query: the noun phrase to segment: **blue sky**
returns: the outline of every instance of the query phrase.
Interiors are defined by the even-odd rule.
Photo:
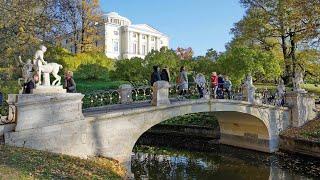
[[[100,0],[103,11],[107,12],[114,11],[130,19],[135,24],[143,23],[148,24],[166,34],[170,37],[170,48],[183,47],[192,47],[195,52],[195,55],[204,55],[208,48],[213,48],[219,51],[225,51],[225,44],[231,40],[232,36],[230,30],[235,22],[239,21],[244,16],[244,10],[240,5],[238,0]]]

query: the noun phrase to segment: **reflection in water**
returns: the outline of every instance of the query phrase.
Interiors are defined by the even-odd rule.
[[[132,157],[132,171],[134,174],[136,179],[191,179],[241,179],[285,179],[319,179],[320,175],[320,172],[316,170],[320,165],[320,161],[318,160],[304,162],[303,158],[292,158],[286,159],[285,155],[279,156],[238,149],[224,146],[217,148],[219,151],[211,152],[201,152],[160,149],[151,148],[152,150],[144,148],[137,148],[137,150]],[[316,166],[314,168],[310,167],[310,163]],[[294,164],[294,162],[299,162],[299,164]],[[297,171],[297,169],[301,169],[301,171]],[[309,173],[312,171],[316,171],[313,173]]]

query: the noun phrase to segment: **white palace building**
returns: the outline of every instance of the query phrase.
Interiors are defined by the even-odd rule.
[[[103,36],[102,41],[96,42],[96,46],[102,46],[105,53],[107,57],[115,59],[130,59],[134,57],[138,57],[143,58],[152,50],[160,50],[160,48],[165,46],[169,48],[169,40],[168,36],[152,27],[146,24],[133,24],[128,18],[121,16],[115,12],[111,12],[104,15],[105,21],[103,28],[102,34]],[[68,49],[72,52],[74,52],[74,48],[71,41],[66,38],[60,41],[61,46]]]

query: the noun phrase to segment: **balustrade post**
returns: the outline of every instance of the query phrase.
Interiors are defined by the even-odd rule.
[[[315,106],[315,97],[305,92],[300,92],[292,91],[294,92],[290,92],[286,93],[286,104],[290,107],[292,112],[291,115],[291,125],[294,127],[299,127],[303,125],[310,120],[314,119],[316,117]]]
[[[154,83],[152,88],[153,88],[152,100],[151,103],[153,106],[157,106],[166,104],[170,104],[169,96],[169,92],[170,84],[166,81],[158,81]]]
[[[133,89],[131,85],[129,84],[124,84],[119,86],[119,89],[120,99],[121,97],[120,102],[122,104],[127,104],[133,102],[132,95],[132,89]]]

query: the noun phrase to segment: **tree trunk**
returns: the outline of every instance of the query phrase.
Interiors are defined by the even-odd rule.
[[[296,47],[295,38],[294,40],[295,33],[293,32],[294,33],[290,33],[290,38],[291,48],[291,52],[290,54],[292,62],[292,76],[294,79],[295,75],[297,62],[296,61],[296,55],[295,50],[296,52]]]
[[[281,38],[281,45],[284,59],[285,65],[285,71],[282,77],[283,80],[286,85],[289,85],[287,84],[291,83],[291,79],[290,68],[289,57],[287,51],[287,46],[286,39],[285,35],[282,35]]]

